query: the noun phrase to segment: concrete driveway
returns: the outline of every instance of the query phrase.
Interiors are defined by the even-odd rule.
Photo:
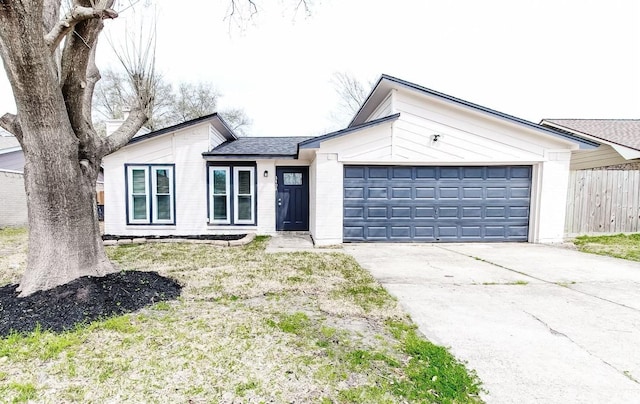
[[[521,243],[495,244],[346,244],[344,249],[376,277],[405,307],[426,337],[435,343],[449,347],[454,355],[476,371],[488,392],[483,398],[489,403],[640,403],[640,263],[587,254],[559,247]]]

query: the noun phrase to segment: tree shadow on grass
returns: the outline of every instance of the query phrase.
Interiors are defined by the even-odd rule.
[[[49,290],[37,292],[26,297],[19,298],[16,284],[0,287],[0,339],[14,332],[21,333],[29,333],[38,328],[58,332],[72,329],[79,325],[115,315],[131,312],[158,302],[176,299],[181,294],[181,287],[176,281],[162,276],[155,272],[130,271],[115,273],[102,277],[83,277]]]

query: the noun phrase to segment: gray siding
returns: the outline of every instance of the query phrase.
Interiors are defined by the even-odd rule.
[[[0,154],[0,170],[7,170],[23,172],[24,170],[25,159],[22,150],[18,150],[10,153]]]
[[[22,174],[6,172],[0,170],[0,227],[9,226],[21,226],[26,225],[28,221],[27,214],[27,207],[26,194],[24,188],[24,182]]]

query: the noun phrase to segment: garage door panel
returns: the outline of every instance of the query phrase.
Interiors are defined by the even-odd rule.
[[[391,226],[391,237],[394,238],[403,238],[409,240],[410,240],[412,236],[411,231],[411,227],[409,226]]]
[[[529,199],[530,191],[531,190],[527,187],[511,187],[510,189],[509,198],[512,199]]]
[[[365,178],[365,169],[364,167],[354,166],[345,166],[344,174],[345,178],[357,178],[361,179]]]
[[[365,228],[365,232],[368,236],[368,238],[373,239],[377,239],[384,240],[388,239],[387,228],[387,226],[369,226]]]
[[[406,199],[410,200],[413,199],[413,195],[412,188],[410,187],[392,187],[391,196],[394,199]]]
[[[415,191],[415,198],[418,199],[435,199],[436,192],[435,187],[417,187]]]
[[[440,241],[526,241],[528,236],[528,220],[530,212],[531,166],[497,167],[451,167],[345,166],[344,190],[344,241],[394,241],[398,242],[417,241],[427,242]]]
[[[344,211],[345,218],[355,219],[354,218],[360,219],[364,219],[364,208],[362,207],[346,207]]]
[[[388,197],[387,187],[369,187],[367,193],[368,199],[387,199]]]
[[[420,206],[415,208],[415,214],[414,216],[416,219],[421,218],[434,218],[435,220],[435,208],[433,207],[420,207]]]
[[[360,200],[364,198],[364,187],[352,187],[346,188],[345,186],[344,191],[344,198],[347,199],[355,199]]]
[[[392,207],[391,210],[391,219],[411,219],[412,217],[412,213],[413,209],[410,207]]]
[[[370,167],[368,171],[368,178],[374,179],[379,178],[383,178],[387,179],[388,177],[388,168],[384,167]]]

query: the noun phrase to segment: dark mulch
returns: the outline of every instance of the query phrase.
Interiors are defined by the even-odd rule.
[[[182,236],[178,235],[152,236],[154,235],[144,236],[122,236],[106,234],[102,236],[102,240],[119,240],[123,239],[144,238],[149,240],[158,239],[176,239],[199,240],[211,240],[232,241],[239,240],[245,237],[247,235],[245,234],[213,235],[186,235]]]
[[[73,329],[76,325],[90,322],[107,317],[131,312],[158,302],[175,299],[180,295],[181,287],[176,281],[162,276],[155,272],[130,271],[111,274],[103,277],[84,277],[50,290],[38,292],[23,298],[18,297],[17,284],[0,287],[0,337],[8,336],[11,332],[26,333],[33,331],[39,325],[41,329],[57,332]]]

